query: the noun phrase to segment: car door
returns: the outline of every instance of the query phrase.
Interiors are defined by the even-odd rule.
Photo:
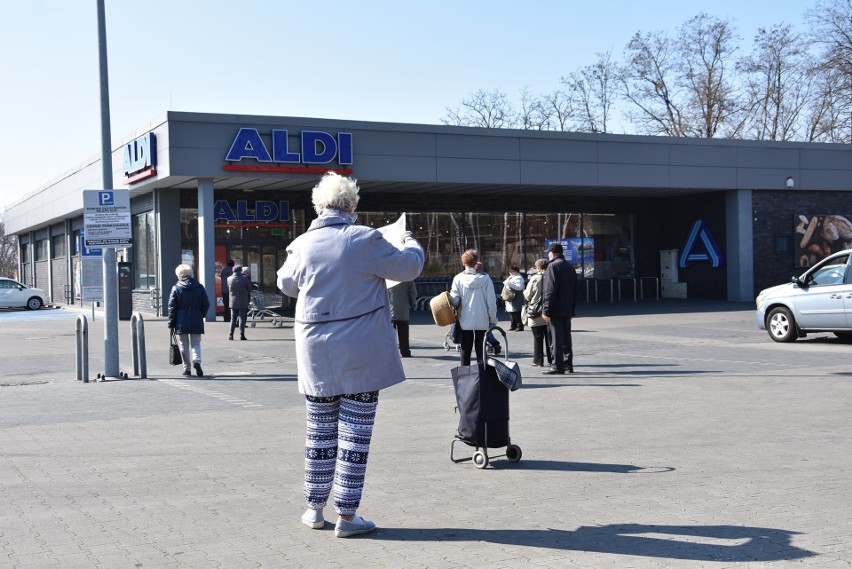
[[[22,294],[19,289],[19,285],[17,282],[10,280],[0,280],[0,306],[9,307],[16,307],[25,306],[26,298],[21,298]]]
[[[795,298],[796,320],[801,328],[818,330],[845,329],[847,325],[847,302],[852,309],[852,298],[844,298],[852,292],[852,288],[847,283],[847,264],[849,259],[848,255],[834,258],[818,267],[806,277],[806,285]]]

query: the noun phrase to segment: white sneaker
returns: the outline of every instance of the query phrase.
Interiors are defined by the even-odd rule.
[[[347,521],[342,518],[338,518],[335,529],[335,537],[348,537],[356,535],[369,533],[377,528],[372,521],[365,520],[356,514],[352,519]]]
[[[302,515],[301,519],[302,523],[312,529],[323,529],[325,522],[322,510],[315,510],[310,508]]]

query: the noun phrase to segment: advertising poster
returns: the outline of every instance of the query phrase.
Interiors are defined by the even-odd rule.
[[[545,258],[547,258],[546,252],[551,243],[558,242],[562,244],[565,259],[574,266],[578,274],[580,274],[585,278],[594,278],[594,238],[568,238],[559,240],[554,239],[545,241]]]
[[[793,221],[795,234],[794,241],[795,262],[798,267],[805,268],[812,266],[827,256],[844,249],[852,248],[852,215],[844,215],[834,214],[817,216],[800,214],[794,217]]]

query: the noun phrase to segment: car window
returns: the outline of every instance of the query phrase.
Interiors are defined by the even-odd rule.
[[[846,273],[846,258],[841,258],[837,262],[821,267],[811,274],[809,280],[809,284],[813,286],[843,284]]]
[[[16,283],[12,281],[4,280],[0,280],[0,288],[17,288],[17,283]]]

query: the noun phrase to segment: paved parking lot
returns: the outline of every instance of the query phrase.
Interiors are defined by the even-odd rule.
[[[575,324],[575,375],[543,376],[531,363],[531,333],[509,333],[509,353],[522,363],[525,387],[511,395],[511,440],[523,448],[523,459],[515,465],[498,456],[485,471],[448,459],[457,420],[450,372],[457,355],[444,349],[444,333],[418,312],[412,327],[413,358],[404,360],[409,381],[382,392],[362,512],[381,528],[368,536],[336,540],[331,529],[313,532],[300,524],[304,403],[296,390],[292,329],[261,322],[247,331],[248,342],[228,342],[226,323],[210,323],[203,343],[206,378],[185,378],[166,363],[168,335],[163,319],[145,320],[149,379],[83,383],[74,380],[75,311],[0,311],[0,568],[171,567],[441,567],[634,567],[849,567],[852,556],[852,426],[849,409],[852,398],[852,346],[823,333],[789,345],[776,344],[754,326],[752,305],[693,301],[627,302],[584,307]],[[90,325],[91,376],[104,365],[101,314]],[[131,374],[129,322],[120,322],[121,369]]]

